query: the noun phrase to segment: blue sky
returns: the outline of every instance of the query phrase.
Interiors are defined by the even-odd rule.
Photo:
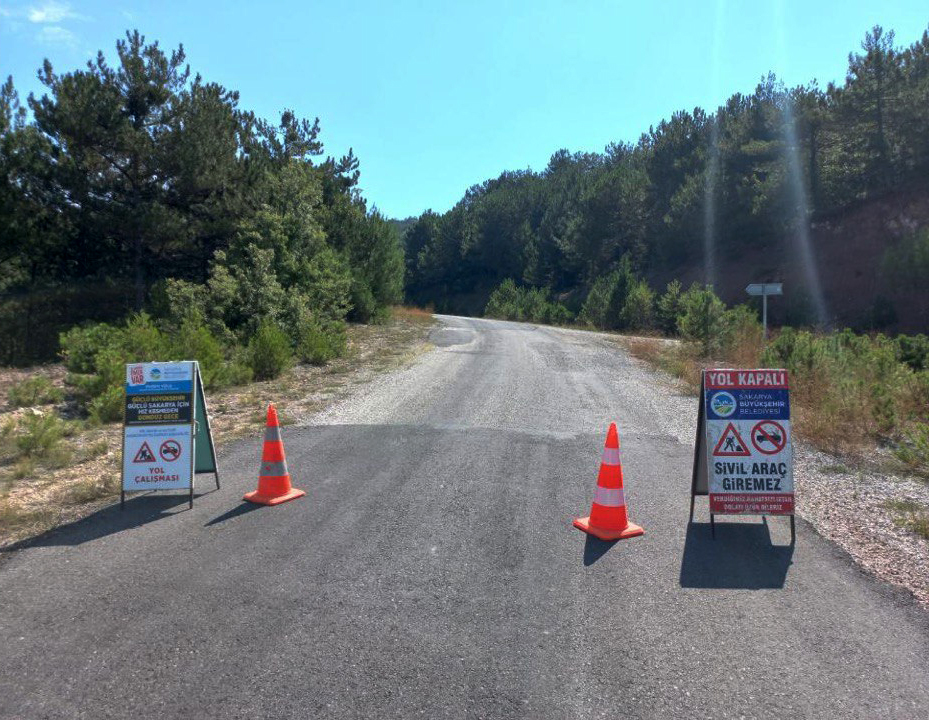
[[[364,194],[390,217],[405,217],[430,207],[442,212],[456,202],[467,187],[509,169],[543,169],[555,149],[599,151],[610,141],[631,141],[674,110],[716,106],[735,91],[750,92],[763,74],[773,70],[790,85],[818,79],[821,85],[844,78],[847,57],[874,23],[896,31],[898,45],[914,42],[929,25],[929,8],[925,0],[824,2],[783,0],[779,2],[545,2],[295,2],[267,3],[203,0],[175,2],[0,0],[0,75],[12,74],[22,96],[41,89],[34,75],[46,56],[60,73],[82,65],[101,48],[114,57],[115,39],[132,27],[169,48],[183,42],[193,71],[241,92],[242,105],[272,119],[286,106],[305,116],[320,117],[327,153],[341,154],[351,146],[360,159]]]

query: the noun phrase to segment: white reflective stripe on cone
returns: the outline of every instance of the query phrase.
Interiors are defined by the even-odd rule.
[[[271,477],[282,477],[288,475],[286,460],[281,462],[272,462],[262,461],[260,475]]]
[[[602,463],[615,466],[620,464],[620,452],[618,448],[605,448],[603,454]]]
[[[594,499],[594,503],[608,507],[620,507],[625,504],[624,497],[624,493],[622,488],[606,488],[597,486]]]

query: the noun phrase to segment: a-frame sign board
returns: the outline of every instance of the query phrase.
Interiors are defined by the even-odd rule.
[[[189,505],[193,505],[195,475],[199,473],[214,473],[217,490],[220,486],[215,450],[198,361],[126,364],[126,372],[121,501],[124,508],[126,492],[147,490],[189,489]]]
[[[793,458],[790,436],[790,412],[788,374],[784,369],[707,369],[702,374],[691,486],[690,519],[692,524],[696,495],[708,496],[712,534],[715,538],[715,515],[722,514],[789,515],[791,523],[791,542],[795,541]]]

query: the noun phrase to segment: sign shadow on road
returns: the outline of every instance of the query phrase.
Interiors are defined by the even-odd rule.
[[[145,525],[187,510],[178,506],[188,503],[188,494],[160,494],[146,493],[145,502],[128,501],[125,506],[125,510],[121,510],[118,503],[107,506],[83,518],[56,528],[33,539],[27,539],[6,549],[10,550],[24,549],[28,547],[76,546],[87,542]],[[132,500],[142,500],[141,495]]]
[[[787,573],[792,562],[795,545],[776,545],[772,542],[767,520],[763,519],[762,523],[717,523],[715,541],[711,535],[709,523],[689,523],[680,570],[680,586],[690,588],[725,589],[778,589],[784,586]]]

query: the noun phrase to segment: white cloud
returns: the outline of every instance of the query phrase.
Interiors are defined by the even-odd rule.
[[[36,36],[37,40],[41,43],[51,45],[63,45],[72,47],[76,44],[77,38],[75,34],[69,30],[60,26],[54,25],[47,25],[42,27]]]
[[[79,18],[80,16],[72,10],[68,3],[63,3],[50,0],[40,5],[28,7],[27,16],[31,22],[41,24],[56,24],[68,19]]]

